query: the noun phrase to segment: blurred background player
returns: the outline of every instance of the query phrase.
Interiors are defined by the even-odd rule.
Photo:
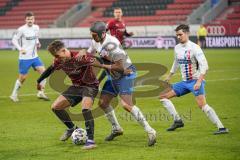
[[[16,33],[13,37],[12,42],[19,52],[19,76],[15,83],[15,84],[14,88],[10,97],[11,100],[15,102],[19,101],[18,96],[18,91],[27,77],[28,72],[31,66],[32,67],[39,73],[42,74],[45,70],[45,68],[43,64],[38,56],[37,52],[37,48],[41,48],[41,45],[38,38],[39,32],[39,26],[34,24],[35,18],[34,19],[34,14],[31,12],[29,12],[25,14],[25,20],[26,24],[18,28],[17,32]],[[43,86],[41,90],[37,92],[37,97],[45,100],[49,100],[47,96],[44,93],[44,89],[46,82],[46,80],[44,80],[41,85]]]
[[[207,30],[204,26],[204,25],[201,24],[197,32],[197,35],[198,43],[201,47],[202,48],[206,48],[206,42]]]
[[[64,47],[64,43],[56,40],[51,43],[48,47],[48,51],[54,56],[54,63],[49,67],[47,69],[40,77],[37,81],[38,85],[38,88],[41,88],[41,82],[56,70],[63,70],[68,76],[72,80],[72,85],[57,98],[51,106],[52,110],[56,115],[66,126],[68,128],[64,134],[60,138],[61,141],[65,141],[69,138],[76,127],[72,121],[69,115],[65,109],[71,106],[73,107],[77,105],[78,103],[82,102],[82,113],[85,120],[85,125],[87,133],[88,138],[86,143],[83,149],[90,149],[96,147],[94,140],[94,121],[91,110],[95,98],[98,92],[98,87],[99,83],[95,75],[91,66],[89,65],[95,60],[92,58],[85,59],[80,56],[78,52],[71,51]]]
[[[177,96],[178,97],[182,96],[191,92],[194,94],[197,103],[199,107],[216,126],[217,126],[218,130],[213,134],[219,134],[228,133],[228,129],[224,127],[222,123],[212,107],[207,104],[205,96],[205,92],[204,85],[205,87],[205,82],[204,78],[208,69],[208,64],[204,54],[200,47],[191,41],[189,39],[189,25],[180,25],[175,29],[177,38],[180,43],[175,46],[174,50],[175,56],[173,64],[170,73],[165,81],[169,82],[171,78],[178,68],[179,67],[181,71],[183,81],[176,83],[172,85],[172,89],[167,91],[160,94],[160,100],[163,105],[174,118],[174,122],[172,126],[166,130],[169,131],[173,131],[176,129],[184,126],[184,124],[176,110],[173,104],[169,99]]]
[[[106,60],[112,63],[111,65],[103,65],[106,70],[107,70],[108,74],[108,78],[103,87],[100,97],[99,101],[99,105],[104,111],[109,121],[112,125],[112,133],[104,140],[111,141],[115,137],[122,134],[123,130],[119,124],[114,113],[114,111],[110,104],[113,98],[119,95],[120,97],[121,103],[125,110],[131,113],[137,122],[142,126],[143,126],[148,135],[148,145],[153,146],[156,142],[156,132],[148,123],[141,111],[137,106],[133,104],[132,97],[133,90],[134,84],[134,80],[136,77],[136,70],[131,61],[131,60],[127,54],[121,47],[120,42],[114,37],[106,33],[106,23],[98,21],[91,25],[90,29],[92,37],[92,41],[91,45],[88,50],[87,49],[88,54],[94,54],[97,52],[101,58]],[[124,74],[125,70],[131,70],[128,75]]]
[[[133,32],[127,32],[125,23],[124,22],[122,18],[123,14],[122,9],[120,8],[114,8],[114,19],[109,20],[107,23],[107,31],[109,30],[111,35],[116,37],[120,42],[121,44],[124,48],[126,47],[124,43],[124,41],[125,37],[129,37],[133,36]]]

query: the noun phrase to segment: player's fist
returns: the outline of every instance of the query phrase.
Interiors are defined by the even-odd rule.
[[[26,50],[22,49],[20,50],[20,54],[26,54]]]
[[[201,85],[201,82],[197,81],[195,85],[194,84],[194,89],[195,91],[200,89]]]

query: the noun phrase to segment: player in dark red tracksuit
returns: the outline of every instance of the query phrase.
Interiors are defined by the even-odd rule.
[[[123,46],[123,47],[125,46],[124,41],[125,37],[129,37],[133,36],[133,32],[127,32],[125,23],[124,22],[122,18],[123,12],[122,14],[122,9],[120,8],[115,8],[114,11],[114,19],[109,20],[107,23],[107,30],[109,30],[111,35],[116,37],[120,42]]]
[[[125,49],[130,46],[126,46],[124,42],[125,37],[130,37],[134,35],[133,32],[127,32],[125,23],[124,22],[122,18],[123,14],[122,9],[120,8],[115,8],[114,11],[114,19],[109,20],[107,23],[107,31],[110,31],[110,34],[115,37],[119,40],[123,48]],[[104,70],[101,75],[100,75],[98,79],[100,83],[103,80],[106,75],[106,73]]]
[[[38,85],[38,89],[41,89],[40,82],[46,78],[56,70],[63,70],[72,81],[72,85],[59,96],[52,105],[52,110],[61,121],[66,125],[68,129],[66,131],[60,139],[61,141],[65,141],[69,138],[76,127],[72,121],[69,114],[64,110],[70,106],[74,106],[81,102],[82,102],[82,113],[85,120],[85,123],[88,139],[83,149],[90,149],[96,147],[94,140],[94,120],[90,109],[92,106],[95,98],[98,92],[98,87],[99,83],[93,71],[93,67],[91,65],[95,62],[96,58],[85,56],[81,56],[80,53],[68,50],[61,41],[53,41],[48,47],[48,51],[55,57],[53,63],[40,77],[37,81]]]

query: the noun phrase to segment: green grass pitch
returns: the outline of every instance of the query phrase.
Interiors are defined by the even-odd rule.
[[[127,160],[145,159],[149,160],[162,159],[168,160],[170,159],[189,160],[195,159],[210,160],[231,159],[235,160],[240,159],[240,53],[240,49],[207,49],[205,52],[210,68],[206,78],[207,82],[205,87],[207,94],[207,100],[209,105],[213,107],[226,127],[230,130],[230,134],[216,136],[212,134],[216,129],[206,116],[197,106],[192,94],[179,98],[172,99],[179,113],[184,117],[185,127],[174,132],[166,132],[166,128],[170,126],[172,122],[167,113],[156,97],[152,97],[137,99],[137,104],[144,114],[156,116],[153,118],[149,118],[149,123],[158,131],[157,144],[153,147],[147,147],[147,136],[141,127],[134,121],[129,116],[120,106],[116,109],[116,113],[124,130],[124,135],[111,142],[105,142],[104,138],[110,131],[110,125],[104,116],[95,119],[95,139],[98,146],[96,149],[87,151],[81,150],[81,146],[72,145],[71,139],[64,143],[58,140],[65,129],[64,125],[57,119],[50,109],[51,103],[59,95],[48,86],[46,90],[52,100],[48,103],[37,99],[35,82],[38,76],[37,73],[31,70],[27,80],[20,91],[20,103],[12,103],[8,97],[11,93],[14,84],[17,77],[18,61],[18,55],[16,51],[0,51],[0,72],[1,76],[0,81],[0,160],[21,160],[34,159],[45,160],[50,159],[54,160],[58,159],[77,160]],[[133,62],[140,63],[149,62],[162,64],[170,68],[173,60],[173,50],[141,49],[129,49],[128,52]],[[47,67],[52,62],[52,58],[48,55],[46,51],[40,51],[39,55]],[[170,82],[175,82],[180,80],[180,76],[178,73]],[[73,109],[73,112],[81,113],[80,105]],[[76,122],[79,126],[84,127],[83,122]]]

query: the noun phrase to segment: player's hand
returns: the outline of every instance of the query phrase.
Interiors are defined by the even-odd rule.
[[[26,50],[22,49],[20,50],[20,54],[26,54]]]
[[[195,91],[200,89],[201,85],[201,82],[197,81],[195,85],[194,84],[194,89]]]
[[[37,90],[40,90],[38,91],[42,90],[42,88],[41,84],[37,83]]]
[[[41,48],[41,43],[37,43],[37,47],[38,49]]]
[[[81,49],[79,52],[79,56],[83,56],[87,54],[86,50],[85,49]]]
[[[133,36],[135,34],[132,32],[127,33],[131,36]]]

